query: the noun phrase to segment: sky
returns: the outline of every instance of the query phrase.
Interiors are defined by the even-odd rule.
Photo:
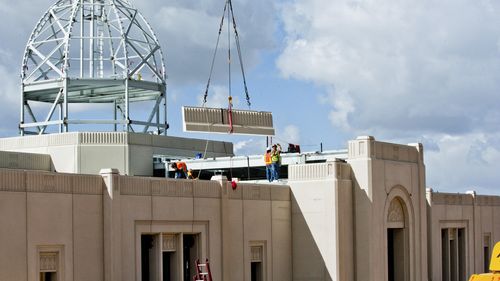
[[[474,189],[480,194],[500,194],[500,16],[500,2],[491,0],[411,0],[405,1],[373,0],[232,0],[240,37],[243,59],[253,110],[272,111],[276,130],[275,142],[300,144],[303,151],[318,151],[322,142],[324,150],[345,149],[348,141],[362,135],[372,135],[378,140],[405,144],[419,142],[424,144],[427,186],[442,192],[463,192]],[[236,154],[261,154],[265,147],[265,137],[186,133],[182,131],[181,105],[201,105],[225,0],[144,0],[132,2],[150,23],[160,41],[164,53],[168,76],[168,107],[169,135],[234,141]],[[43,0],[18,0],[14,6],[11,1],[0,0],[0,137],[16,136],[19,119],[20,68],[24,47],[33,28],[44,12],[55,1]],[[209,95],[209,106],[225,107],[228,91],[228,73],[225,58],[228,43],[222,39]],[[232,89],[236,108],[247,109],[237,63],[234,67]]]

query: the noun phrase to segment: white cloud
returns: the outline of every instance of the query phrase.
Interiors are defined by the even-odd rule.
[[[500,2],[481,0],[408,1],[396,2],[388,0],[377,1],[327,0],[296,0],[284,5],[281,11],[286,39],[286,44],[276,63],[283,77],[311,81],[324,87],[328,93],[320,102],[331,106],[329,118],[333,126],[353,135],[373,133],[378,139],[403,140],[425,136],[432,148],[429,152],[428,170],[432,176],[427,179],[432,183],[438,183],[450,191],[465,182],[464,173],[483,186],[492,190],[497,181],[493,180],[495,173],[490,167],[494,166],[498,150],[491,140],[499,129],[500,87],[500,52],[498,46],[500,35]],[[479,176],[461,172],[475,170],[479,165],[484,168]],[[456,185],[445,179],[458,178]],[[452,136],[461,140],[456,143],[452,141]]]
[[[481,123],[487,113],[496,112],[496,108],[500,103],[496,93],[500,86],[496,73],[500,70],[499,54],[496,43],[500,34],[500,21],[495,13],[500,7],[486,7],[482,1],[441,1],[438,6],[426,1],[399,2],[387,1],[365,1],[361,2],[317,0],[299,1],[284,7],[283,18],[288,37],[286,47],[277,62],[283,76],[312,81],[335,88],[331,98],[345,100],[345,92],[351,98],[353,111],[345,110],[341,115],[349,127],[368,129],[376,122],[380,126],[400,130],[410,124],[414,129],[438,132],[443,129],[449,132],[456,130],[466,131]],[[333,121],[338,121],[339,109],[334,105]],[[476,119],[465,116],[464,112],[473,113]],[[357,117],[352,119],[346,118],[345,112]],[[447,111],[441,110],[445,104]],[[435,120],[429,125],[429,119]]]
[[[19,113],[20,107],[19,103],[21,91],[18,83],[20,79],[16,74],[9,70],[9,68],[2,64],[0,64],[0,95],[1,105],[0,116],[0,120],[2,120],[2,124],[0,127],[0,136],[6,136],[13,135],[17,134],[17,130],[19,119]]]
[[[228,107],[228,88],[224,86],[216,85],[212,85],[210,88],[208,96],[206,105],[207,107],[226,108]],[[238,109],[239,103],[239,98],[233,96],[233,98],[232,102],[234,107]],[[204,98],[200,95],[197,100],[201,103],[202,103],[203,99]]]
[[[211,15],[207,14],[207,11],[182,7],[164,6],[155,14],[154,19],[155,22],[161,22],[162,24],[157,26],[157,30],[171,34],[177,34],[182,36],[185,41],[192,45],[197,45],[209,49],[213,48],[214,46],[216,35],[216,29],[219,25],[220,20],[220,16]],[[212,29],[215,32],[207,32]]]
[[[234,151],[235,155],[256,155],[263,154],[265,150],[265,138],[261,137],[259,138],[253,138],[236,141],[233,146]]]
[[[295,144],[299,144],[300,142],[300,128],[294,125],[289,125],[287,126],[286,126],[281,134],[280,139],[284,139],[286,142]],[[283,148],[286,149],[286,148],[287,147]]]
[[[344,91],[345,92],[339,93],[330,99],[330,102],[333,108],[330,113],[329,118],[333,125],[336,127],[347,131],[351,129],[349,125],[349,114],[355,111],[353,101],[350,97],[348,93]]]
[[[436,190],[445,191],[458,191],[463,192],[467,190],[475,190],[481,194],[500,194],[498,190],[498,168],[497,164],[500,160],[500,134],[496,133],[490,136],[480,133],[474,133],[461,136],[442,135],[437,138],[437,142],[439,146],[439,151],[433,151],[425,150],[425,160],[427,164],[428,185]],[[491,183],[495,183],[494,187]]]

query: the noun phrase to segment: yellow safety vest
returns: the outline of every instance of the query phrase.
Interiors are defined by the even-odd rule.
[[[275,152],[271,154],[271,159],[273,163],[279,162],[280,160],[280,153],[277,151],[275,151]]]

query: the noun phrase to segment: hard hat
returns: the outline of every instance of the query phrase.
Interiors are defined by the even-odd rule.
[[[268,151],[272,150],[270,146],[268,146],[267,148],[267,152]]]

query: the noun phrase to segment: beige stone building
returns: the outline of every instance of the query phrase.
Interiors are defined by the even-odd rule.
[[[151,27],[137,9],[127,0],[60,0],[47,10],[29,36],[21,68],[20,137],[0,139],[0,281],[193,281],[197,260],[209,260],[213,281],[439,281],[463,281],[472,273],[485,271],[492,245],[500,239],[500,197],[465,194],[436,193],[426,187],[423,146],[419,144],[404,145],[380,142],[371,137],[360,137],[349,142],[346,150],[316,155],[297,154],[284,158],[286,179],[278,183],[251,181],[230,182],[221,174],[209,180],[172,179],[157,176],[168,173],[160,158],[182,159],[199,154],[211,159],[199,160],[201,166],[210,164],[217,170],[236,164],[250,175],[250,163],[263,166],[262,156],[234,157],[232,143],[191,139],[167,136],[166,68],[159,42]],[[273,135],[272,113],[263,112],[185,107],[183,113],[185,130]],[[111,109],[103,119],[90,119],[94,114],[70,113],[74,104],[103,104]],[[111,132],[69,132],[83,126],[106,126]],[[217,162],[220,157],[230,160]]]
[[[214,280],[412,280],[465,280],[472,273],[485,271],[492,245],[500,239],[500,197],[465,194],[445,194],[426,189],[423,147],[419,144],[403,145],[380,142],[371,137],[361,137],[349,142],[346,158],[321,163],[288,165],[288,180],[277,184],[239,182],[235,188],[222,176],[208,180],[189,180],[136,176],[134,171],[151,176],[152,156],[148,151],[173,149],[177,143],[164,136],[137,135],[130,133],[65,133],[40,136],[0,139],[0,241],[0,280],[193,280],[196,259],[209,260]],[[212,154],[231,155],[232,151],[220,149],[229,145],[214,143]],[[196,147],[196,140],[178,142],[186,147]],[[146,158],[150,160],[149,171],[146,167]],[[93,153],[80,153],[89,148]]]

